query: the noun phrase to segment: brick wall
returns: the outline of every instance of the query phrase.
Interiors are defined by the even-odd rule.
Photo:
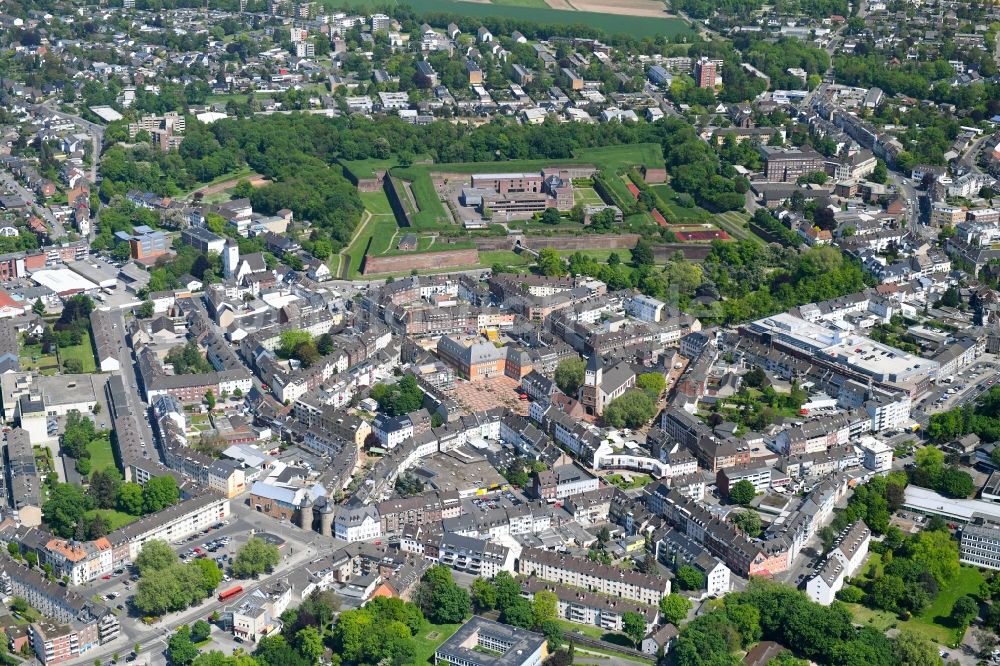
[[[478,251],[474,249],[440,252],[431,252],[419,254],[376,257],[366,256],[363,271],[364,276],[379,273],[395,273],[408,272],[412,270],[423,270],[478,265],[479,261]]]

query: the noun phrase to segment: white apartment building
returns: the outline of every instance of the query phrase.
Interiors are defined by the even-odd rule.
[[[836,598],[836,594],[843,586],[846,570],[843,563],[837,558],[831,557],[826,560],[821,570],[806,584],[806,593],[812,601],[827,606],[831,605]]]
[[[565,555],[527,547],[522,552],[518,562],[518,573],[527,576],[534,575],[542,579],[651,605],[658,604],[661,598],[669,594],[671,588],[669,580],[656,576],[630,571],[624,571],[616,567],[596,563]]]
[[[626,302],[626,312],[631,316],[644,321],[660,322],[665,303],[654,298],[643,295],[637,295]]]
[[[382,537],[380,517],[376,508],[372,506],[358,506],[354,507],[338,506],[334,522],[335,537],[350,543],[375,539]]]
[[[862,463],[865,468],[879,474],[887,474],[891,471],[893,456],[893,451],[887,444],[872,437],[865,437],[856,444],[861,450],[863,455],[863,459]]]
[[[871,532],[864,522],[859,520],[849,527],[839,535],[834,548],[829,555],[839,560],[844,566],[846,576],[855,576],[860,570],[868,554]]]

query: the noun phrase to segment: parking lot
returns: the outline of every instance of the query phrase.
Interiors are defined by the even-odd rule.
[[[496,508],[501,505],[506,506],[516,507],[524,503],[513,491],[503,491],[491,497],[474,497],[471,501],[479,510],[484,511]]]
[[[185,563],[201,558],[212,558],[225,573],[222,580],[229,583],[232,579],[228,572],[233,556],[228,550],[232,538],[227,535],[220,536],[210,540],[201,541],[206,535],[202,533],[174,543],[175,547],[193,543],[199,543],[199,545],[190,545],[184,553],[179,553],[181,561]],[[228,523],[224,522],[216,525],[216,529],[223,527]]]

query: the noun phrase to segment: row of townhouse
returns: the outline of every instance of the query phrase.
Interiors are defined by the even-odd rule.
[[[842,446],[872,431],[872,417],[864,408],[856,408],[844,414],[820,417],[780,432],[775,436],[771,448],[783,456],[794,456],[825,451],[838,446]]]
[[[654,575],[625,570],[560,553],[525,547],[518,558],[518,573],[524,576],[533,576],[543,580],[649,605],[656,605],[665,596],[670,594],[671,584],[669,579]]]
[[[120,633],[120,625],[117,617],[108,607],[79,595],[68,588],[51,581],[38,572],[10,559],[4,559],[0,564],[0,589],[6,602],[13,597],[20,597],[46,618],[32,622],[28,629],[31,646],[36,658],[46,666],[70,661],[86,654],[92,650],[117,638]]]
[[[400,538],[399,548],[402,552],[415,554],[431,562],[442,564],[456,570],[489,579],[494,577],[501,571],[515,573],[515,562],[520,549],[514,549],[490,539],[443,531],[440,524],[425,527],[417,526],[409,526],[403,532]]]
[[[420,460],[437,452],[447,452],[473,441],[484,440],[496,441],[501,438],[501,420],[508,413],[506,409],[493,409],[460,416],[438,428],[430,428],[425,432],[405,440],[397,446],[388,450],[387,454],[378,461],[368,476],[370,483],[364,485],[355,492],[353,497],[360,503],[379,502],[389,497],[396,479]],[[459,490],[460,497],[468,497],[492,489],[469,486]]]
[[[253,385],[250,373],[243,367],[198,374],[168,375],[153,350],[147,347],[139,351],[139,367],[143,388],[148,402],[152,402],[159,395],[170,395],[175,397],[185,404],[200,404],[205,398],[206,392],[211,391],[214,395],[231,394],[238,390],[244,393],[249,392]]]
[[[806,584],[807,595],[814,601],[827,606],[832,604],[838,591],[842,588],[846,579],[858,573],[867,556],[872,532],[863,521],[859,520],[846,528],[838,535],[833,547],[819,571]]]
[[[771,575],[786,570],[789,565],[789,553],[791,546],[783,535],[770,540],[750,540],[731,524],[719,519],[700,504],[685,497],[675,490],[671,490],[666,496],[662,509],[668,522],[689,539],[705,547],[711,554],[725,562],[730,570],[744,577],[752,575]]]
[[[18,545],[23,551],[34,552],[40,564],[50,564],[57,578],[67,577],[71,585],[80,585],[94,580],[134,561],[147,541],[158,539],[171,542],[204,530],[229,517],[231,505],[228,498],[208,491],[183,500],[156,513],[146,516],[99,539],[85,542],[70,541],[58,538],[43,528],[26,528],[17,526],[11,521],[5,521],[0,528],[0,542]]]
[[[152,407],[164,462],[167,467],[183,474],[198,483],[231,499],[246,490],[246,480],[243,467],[239,462],[229,459],[216,459],[198,452],[188,446],[186,414],[180,401],[171,395],[160,395],[153,402]],[[248,429],[250,438],[256,439],[256,433]]]
[[[486,539],[496,539],[504,537],[538,533],[550,528],[569,522],[569,517],[564,511],[546,503],[538,502],[527,502],[514,506],[501,506],[477,513],[470,512],[442,520],[443,527],[446,532]]]
[[[532,404],[529,414],[556,443],[572,452],[580,462],[586,466],[595,467],[595,458],[603,442],[600,429],[585,423],[571,416],[554,405],[540,401]]]
[[[407,305],[387,305],[383,311],[384,322],[394,331],[411,336],[456,334],[474,330],[495,329],[506,329],[513,326],[515,316],[513,312],[504,312],[492,307],[480,307],[461,304],[447,305],[450,301],[446,301],[440,305],[430,305],[415,307]]]
[[[606,631],[623,631],[623,615],[629,612],[636,613],[643,617],[647,627],[653,627],[658,624],[659,614],[656,606],[643,604],[616,597],[581,590],[535,578],[528,578],[521,581],[521,596],[532,601],[536,594],[543,591],[554,593],[557,599],[557,612],[560,619],[575,623],[598,627]]]
[[[706,594],[711,595],[723,595],[731,590],[731,571],[725,563],[708,552],[706,548],[672,527],[663,527],[653,532],[651,537],[653,553],[658,561],[673,569],[686,565],[693,566],[704,575]]]
[[[392,498],[379,503],[377,507],[380,519],[382,534],[399,534],[405,527],[439,523],[444,519],[461,516],[462,506],[457,492],[444,493],[436,491],[432,491],[406,498]]]
[[[763,441],[762,436],[755,433],[749,433],[739,438],[734,437],[720,438],[699,419],[683,409],[671,404],[662,413],[660,419],[660,428],[667,436],[688,449],[697,460],[699,466],[712,472],[725,468],[750,465],[751,461],[751,452],[754,445]]]

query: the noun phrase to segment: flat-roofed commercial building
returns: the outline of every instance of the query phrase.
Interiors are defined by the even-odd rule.
[[[545,636],[527,630],[496,622],[478,616],[474,616],[436,650],[434,657],[435,664],[446,663],[452,666],[538,666],[548,656]]]
[[[985,523],[976,525],[968,525],[963,528],[960,541],[960,561],[969,564],[985,568],[1000,570],[1000,524],[994,523]]]
[[[866,382],[873,381],[883,387],[902,390],[913,397],[926,391],[941,365],[935,361],[912,354],[838,327],[835,323],[811,322],[787,313],[782,313],[763,318],[740,327],[741,334],[794,357],[833,369],[850,378]]]

